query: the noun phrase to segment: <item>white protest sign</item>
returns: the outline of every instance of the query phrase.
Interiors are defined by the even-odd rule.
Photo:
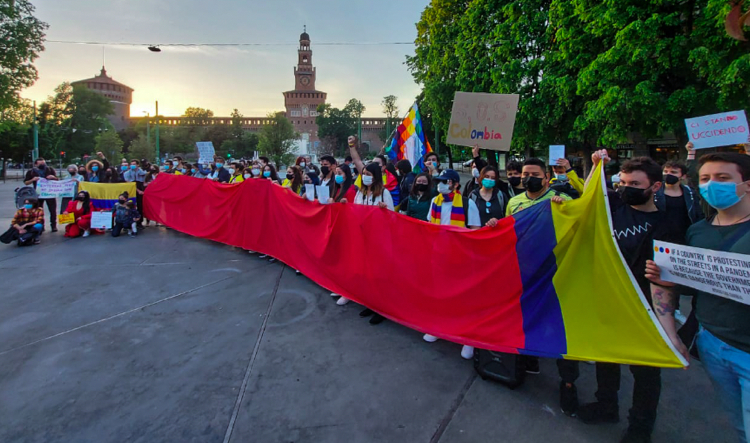
[[[747,118],[744,110],[741,110],[687,119],[685,121],[686,126],[689,139],[693,144],[696,149],[700,149],[746,143],[749,135]]]
[[[557,165],[557,160],[561,158],[565,158],[565,145],[549,145],[549,165]]]
[[[509,151],[518,107],[519,98],[518,94],[497,94],[456,92],[454,99],[449,129],[446,143],[464,146],[471,146],[478,145],[482,148],[499,151]]]
[[[208,141],[209,142],[195,142],[199,152],[199,163],[204,164],[212,163],[215,155],[215,150],[212,142]]]
[[[306,198],[310,201],[315,201],[315,185],[311,184],[305,184],[306,196]]]
[[[750,256],[746,255],[685,246],[659,241],[654,241],[654,261],[661,269],[661,276],[662,280],[676,283],[742,303],[750,305]]]
[[[320,186],[316,186],[317,193],[319,202],[324,204],[328,204],[328,199],[330,198],[329,193],[330,188],[326,185],[322,185]]]
[[[104,212],[96,211],[91,213],[91,229],[112,229],[112,212]]]
[[[77,181],[72,179],[60,180],[47,180],[42,178],[37,183],[36,191],[40,199],[50,199],[60,197],[73,197],[76,189]]]

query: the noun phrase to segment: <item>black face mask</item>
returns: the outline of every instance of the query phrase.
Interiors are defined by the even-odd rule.
[[[529,176],[523,179],[522,182],[525,188],[529,191],[533,193],[541,191],[544,187],[542,178]]]
[[[673,185],[679,183],[680,179],[680,178],[674,175],[670,174],[664,174],[664,181],[669,185]]]
[[[521,177],[516,176],[514,177],[509,177],[508,180],[509,183],[512,187],[517,188],[518,188],[521,183],[522,180]]]
[[[286,178],[291,181],[294,179],[294,175],[292,174],[286,174]]]
[[[76,199],[78,201],[84,201],[85,199],[85,197],[83,196],[77,196]]]
[[[124,199],[121,199],[120,198],[119,203],[123,205],[128,201]]]
[[[46,164],[41,164],[37,166],[38,169],[43,171],[44,170],[46,169]]]
[[[326,166],[320,167],[321,173],[323,176],[327,176],[330,172],[330,168]]]
[[[108,176],[112,176],[112,172],[111,171],[107,171],[105,175]]]
[[[621,186],[616,190],[620,195],[623,202],[628,205],[634,206],[638,206],[646,203],[652,198],[652,193],[650,189],[644,189],[627,186]]]
[[[415,188],[418,192],[427,192],[428,190],[429,189],[427,184],[417,184],[416,183]]]

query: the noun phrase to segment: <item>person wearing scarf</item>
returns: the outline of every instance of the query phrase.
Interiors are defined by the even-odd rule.
[[[448,169],[441,172],[435,179],[439,195],[432,200],[431,208],[427,216],[427,221],[433,224],[444,225],[473,229],[479,229],[481,225],[479,212],[475,202],[469,199],[464,200],[460,193],[460,177],[456,171]],[[473,359],[474,347],[464,345],[460,355],[465,359]],[[439,338],[426,333],[422,338],[427,342],[435,342]]]

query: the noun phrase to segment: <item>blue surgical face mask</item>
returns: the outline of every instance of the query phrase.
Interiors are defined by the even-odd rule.
[[[137,169],[137,165],[130,165],[130,169],[132,170],[136,170]]]
[[[485,178],[483,179],[482,180],[482,186],[488,189],[491,189],[495,187],[496,183],[496,181],[492,179]]]
[[[721,182],[709,181],[699,186],[701,195],[708,204],[718,210],[722,210],[730,208],[740,202],[745,195],[741,196],[741,197],[737,195],[737,183],[733,182]]]
[[[33,207],[33,205],[31,204],[25,204],[24,206],[26,210],[31,210]]]
[[[194,169],[191,169],[191,173],[194,174],[196,173],[196,169],[192,168]]]
[[[363,175],[362,178],[362,184],[365,186],[371,186],[373,182],[373,177],[371,176]]]
[[[125,171],[127,170],[127,166],[126,165],[122,165],[121,167],[121,171]]]
[[[99,167],[95,165],[93,166],[91,167],[93,168],[91,168],[93,172],[97,172],[99,169]]]
[[[336,175],[335,177],[335,181],[337,184],[341,184],[344,183],[345,179],[345,177],[340,175]]]
[[[269,171],[265,171],[264,170],[263,175],[265,178],[269,178],[271,176],[271,172]]]
[[[216,163],[216,167],[219,168],[223,168],[224,164],[223,166],[223,163]]]
[[[563,174],[556,174],[556,178],[560,181],[567,181],[568,179],[568,177],[566,173],[561,173]]]

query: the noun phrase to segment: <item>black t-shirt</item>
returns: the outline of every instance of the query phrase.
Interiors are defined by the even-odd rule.
[[[653,260],[653,241],[658,240],[681,244],[684,244],[684,235],[681,239],[670,227],[665,213],[657,211],[653,212],[645,212],[637,210],[628,205],[624,204],[616,192],[610,191],[608,196],[612,218],[614,236],[625,259],[639,286],[650,303],[651,299],[650,283],[645,277],[646,261]]]
[[[697,295],[696,315],[701,325],[722,341],[745,352],[750,353],[750,306],[719,296],[696,290]],[[713,226],[709,220],[701,220],[690,227],[687,234],[687,244],[694,247],[750,255],[750,221],[729,226]]]
[[[488,203],[480,194],[480,189],[475,189],[466,200],[466,205],[468,205],[468,200],[474,200],[480,215],[481,226],[485,226],[488,221],[493,218],[499,220],[505,217],[505,206],[507,206],[507,201],[506,199],[502,205],[500,200],[504,199],[499,190],[495,189],[493,191],[492,197]],[[497,198],[499,194],[501,197]]]
[[[671,229],[675,230],[677,235],[684,238],[690,225],[692,224],[687,210],[687,206],[685,200],[685,196],[673,197],[665,194],[666,202],[666,215]]]
[[[51,175],[56,177],[56,173],[54,168],[47,166],[43,171],[35,167],[27,171],[25,176],[24,181],[29,181],[35,177],[46,178]],[[36,189],[38,183],[33,181],[32,186]]]

